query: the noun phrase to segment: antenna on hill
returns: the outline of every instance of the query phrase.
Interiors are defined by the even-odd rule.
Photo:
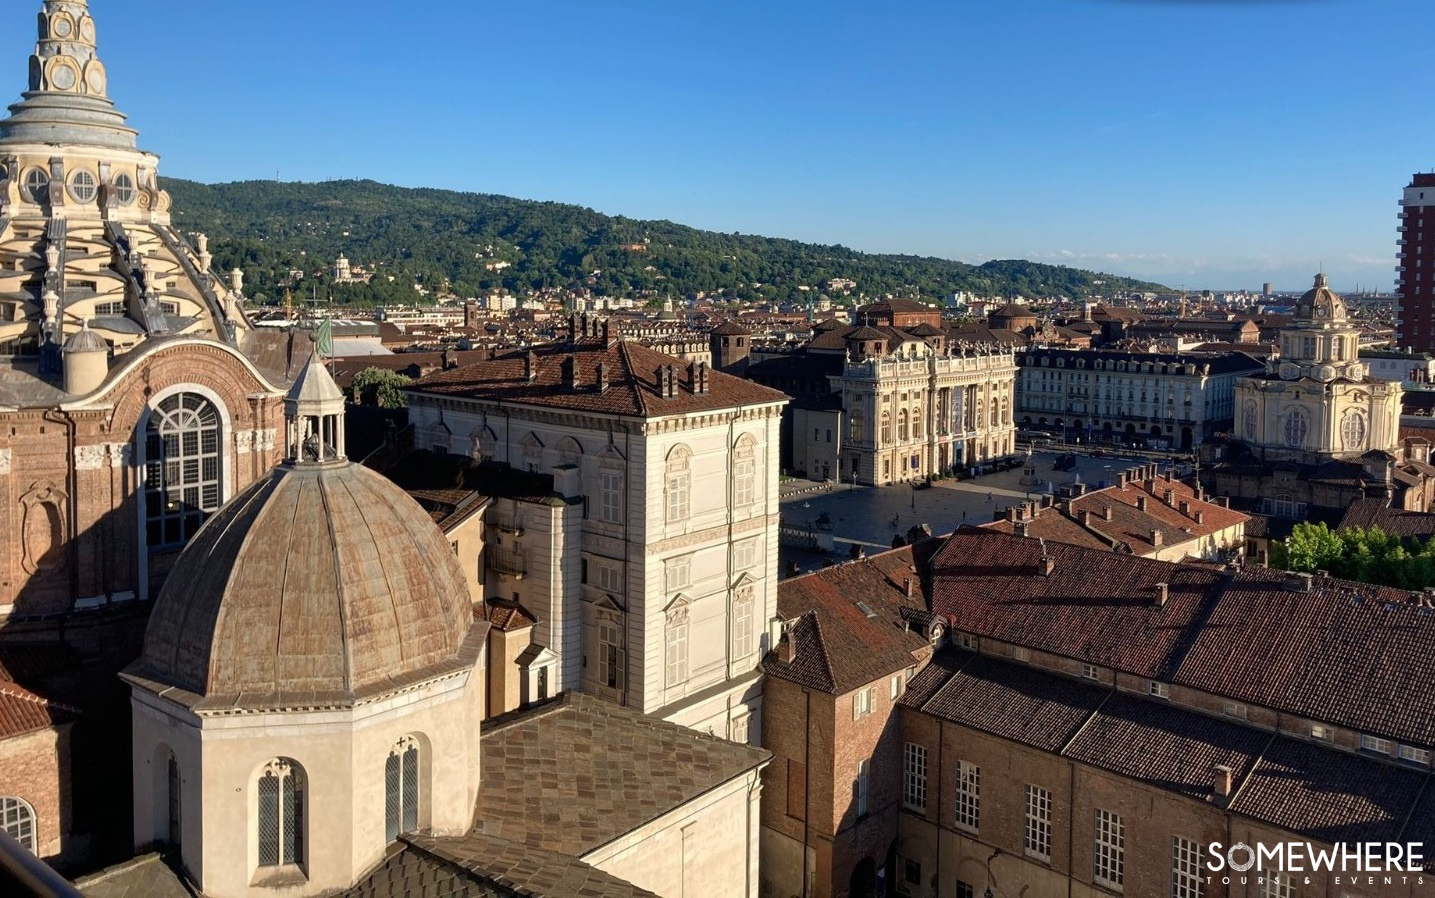
[[[276,174],[275,178],[276,182],[281,182],[281,176],[280,178],[281,170],[276,166]]]

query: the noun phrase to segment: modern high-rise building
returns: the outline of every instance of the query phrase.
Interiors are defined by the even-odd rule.
[[[1397,260],[1397,278],[1396,287],[1398,299],[1397,337],[1400,346],[1421,351],[1435,350],[1435,279],[1435,271],[1430,264],[1435,246],[1435,173],[1416,173],[1405,189],[1401,204]]]

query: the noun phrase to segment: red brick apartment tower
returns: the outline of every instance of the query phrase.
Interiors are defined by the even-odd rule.
[[[1399,307],[1397,333],[1400,346],[1423,352],[1435,351],[1435,263],[1435,209],[1435,173],[1414,174],[1411,183],[1405,190],[1401,205],[1397,260],[1397,291]]]

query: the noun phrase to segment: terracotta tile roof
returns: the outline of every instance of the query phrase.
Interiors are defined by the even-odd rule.
[[[584,694],[566,693],[551,701],[486,722],[481,745],[482,782],[475,815],[477,832],[568,855],[581,856],[669,812],[709,790],[763,766],[772,756],[766,751],[734,743],[651,718]]]
[[[829,694],[842,694],[910,667],[931,651],[925,634],[930,621],[919,575],[913,565],[913,548],[908,546],[780,582],[778,593],[778,614],[786,620],[797,620],[789,627],[788,638],[796,641],[793,662],[783,662],[780,651],[770,652],[764,662],[764,672]],[[910,580],[912,596],[906,595]]]
[[[1023,665],[1008,663],[986,656],[978,656],[952,674],[933,663],[917,677],[900,703],[953,722],[1051,752],[1059,752],[1108,695],[1106,689]],[[933,691],[930,682],[940,678],[943,684]]]
[[[417,393],[499,401],[504,403],[647,418],[681,415],[744,406],[787,402],[784,394],[730,375],[710,370],[708,392],[694,393],[687,363],[632,342],[586,338],[576,342],[545,345],[534,349],[536,378],[531,381],[525,376],[526,353],[518,352],[420,378],[406,389]],[[672,396],[663,396],[658,387],[657,369],[672,365],[676,372],[676,389]],[[565,359],[573,358],[579,386],[565,386],[563,371]],[[598,363],[604,364],[609,387],[601,393],[596,389]]]
[[[933,611],[948,618],[951,628],[1084,660],[1149,678],[1168,679],[1168,666],[1199,630],[1224,583],[1222,574],[1147,559],[1047,542],[1044,548],[1053,565],[1049,576],[1041,576],[1043,545],[1036,539],[1025,539],[975,528],[961,528],[949,538],[933,560]],[[1156,604],[1158,583],[1169,584],[1169,599],[1163,608]]]
[[[1428,537],[1435,533],[1435,514],[1397,509],[1388,507],[1387,501],[1382,499],[1363,499],[1352,503],[1347,509],[1338,526],[1339,531],[1359,527],[1363,528],[1378,527],[1386,533],[1402,537]]]
[[[1204,801],[1215,798],[1213,768],[1217,765],[1231,766],[1236,784],[1252,769],[1271,736],[1249,727],[1127,695],[1113,695],[1090,720],[1063,754],[1076,760]]]
[[[73,721],[78,715],[78,710],[46,699],[12,682],[0,682],[0,739],[9,738],[53,726]]]
[[[1306,743],[1280,738],[1270,746],[1231,804],[1229,810],[1329,842],[1396,841],[1426,778],[1423,773]]]
[[[493,629],[506,632],[534,626],[538,621],[533,615],[520,605],[515,603],[501,600],[490,601],[488,612],[488,621]]]
[[[1052,573],[1041,577],[1043,547],[1039,541],[965,527],[949,537],[933,561],[932,609],[957,629],[1316,720],[1420,746],[1435,747],[1435,719],[1425,703],[1408,699],[1425,694],[1435,675],[1435,611],[1419,607],[1409,592],[1328,578],[1315,578],[1311,592],[1289,590],[1284,573],[1252,568],[1234,574],[1052,543],[1044,545]],[[1161,607],[1155,600],[1159,583],[1169,583],[1168,601]]]

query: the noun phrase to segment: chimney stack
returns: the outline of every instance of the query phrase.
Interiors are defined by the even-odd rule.
[[[577,389],[579,385],[579,377],[577,371],[577,365],[576,358],[572,355],[568,355],[563,359],[562,366],[562,378],[564,386],[569,389]]]
[[[1050,556],[1044,553],[1041,560],[1041,576],[1046,577],[1050,577],[1054,571],[1055,565],[1054,559]]]
[[[537,380],[538,372],[538,358],[535,352],[530,350],[525,356],[524,363],[524,372],[525,380],[529,383],[533,383]]]
[[[710,387],[710,367],[706,361],[699,361],[696,367],[696,377],[697,385],[695,392],[701,394],[708,394]]]
[[[1079,523],[1084,527],[1088,527],[1091,525],[1092,517],[1092,513],[1088,510],[1083,510],[1078,513]]]
[[[1234,782],[1233,769],[1227,765],[1217,765],[1213,767],[1214,780],[1213,784],[1215,795],[1220,798],[1229,798],[1233,790]]]
[[[1184,516],[1190,516],[1191,512],[1191,507],[1189,502],[1182,499],[1179,503],[1179,511]]]
[[[1123,489],[1128,485],[1129,475],[1127,471],[1123,471],[1118,474],[1118,484],[1119,488]]]
[[[1163,537],[1162,532],[1158,529],[1152,529],[1150,532],[1150,541],[1153,547],[1161,547],[1163,544]]]
[[[906,598],[912,598],[913,594],[913,580],[909,577],[904,579],[904,590]]]
[[[1169,584],[1164,582],[1156,584],[1156,603],[1158,607],[1164,608],[1169,599]]]
[[[1139,495],[1136,500],[1136,506],[1139,511],[1146,511],[1147,507],[1147,497],[1144,495]]]
[[[795,658],[795,642],[793,634],[790,631],[785,633],[779,645],[779,658],[784,663],[790,664],[794,662]]]
[[[1024,538],[1028,536],[1029,522],[1025,520],[1017,520],[1014,525],[1015,535]]]
[[[1103,517],[1105,521],[1109,522],[1113,520],[1114,514],[1113,506],[1107,505],[1104,509]]]
[[[1205,514],[1203,510],[1199,510],[1195,512],[1195,520],[1198,525],[1203,525],[1205,520]]]
[[[599,394],[605,393],[609,386],[608,381],[607,368],[605,362],[599,362],[595,368],[596,387]]]

